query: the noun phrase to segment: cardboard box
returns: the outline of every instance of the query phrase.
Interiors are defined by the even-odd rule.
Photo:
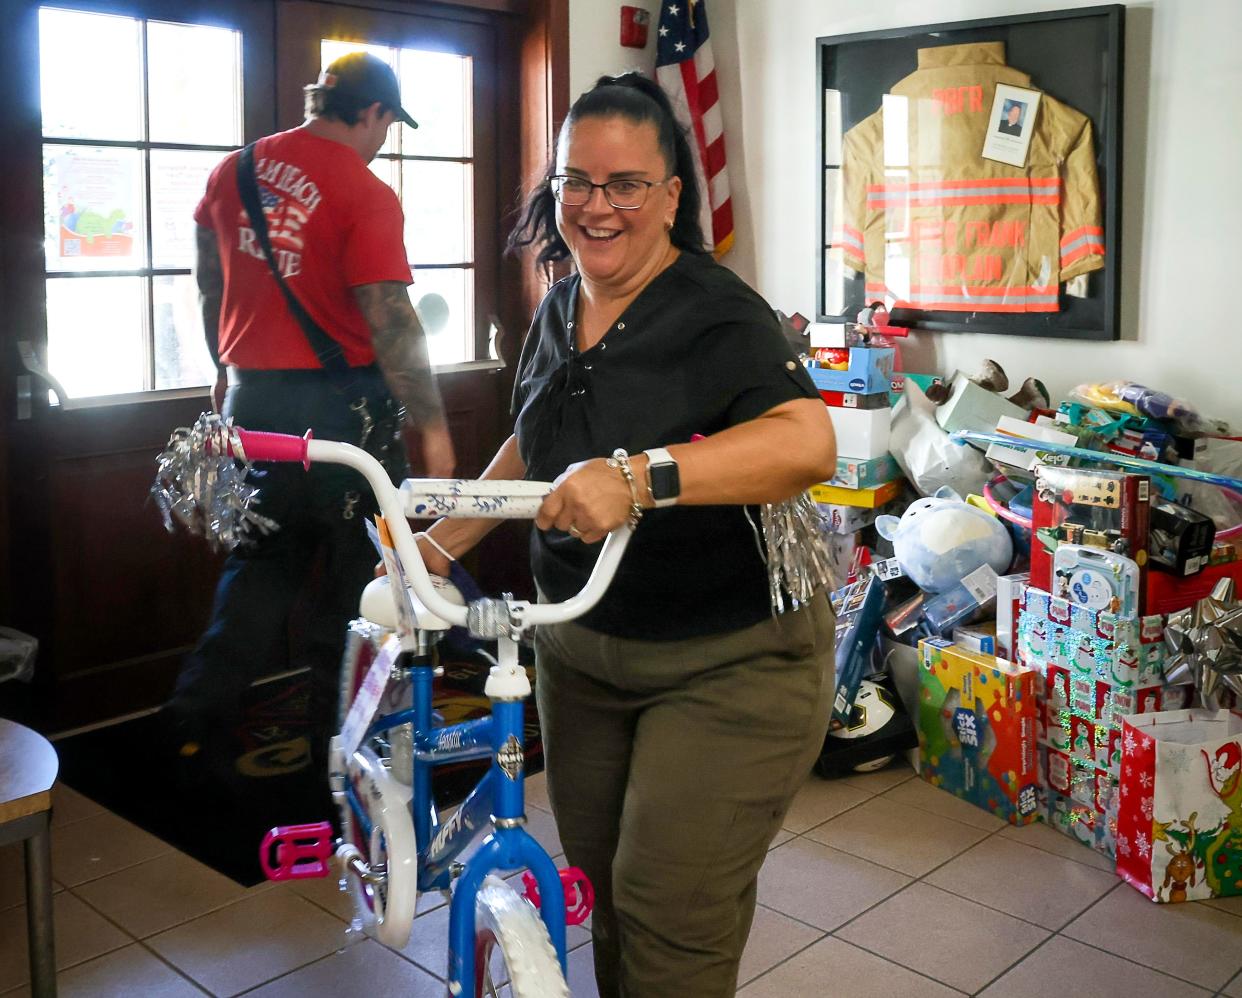
[[[838,453],[854,460],[867,460],[881,457],[888,453],[890,437],[892,409],[861,410],[840,408],[828,408],[836,437]]]
[[[889,392],[893,372],[894,351],[890,348],[851,347],[849,368],[841,372],[814,366],[808,366],[809,374],[819,391],[834,391],[861,394],[873,394]]]
[[[826,484],[851,489],[862,489],[884,484],[902,477],[902,472],[894,457],[889,452],[879,457],[863,460],[846,457],[838,457],[834,477]]]
[[[841,487],[827,483],[822,483],[811,486],[810,494],[817,503],[836,504],[866,508],[874,508],[887,504],[898,497],[902,488],[902,481],[892,481],[872,488],[857,489]]]
[[[950,398],[936,410],[936,420],[947,433],[959,430],[972,430],[991,433],[996,430],[999,420],[1006,416],[1021,420],[1026,416],[1025,411],[1001,395],[975,384],[966,375],[959,371],[952,377]]]
[[[886,408],[892,407],[887,392],[867,394],[826,390],[819,393],[825,404],[832,407],[867,409]]]
[[[904,395],[906,382],[910,381],[916,384],[926,394],[927,390],[934,384],[942,384],[944,379],[940,376],[907,372],[895,372],[890,383],[889,395],[891,404],[895,406]]]
[[[873,508],[857,507],[833,503],[817,503],[821,515],[823,529],[829,533],[843,535],[852,534],[874,523],[878,516],[886,512],[896,512],[888,507]]]
[[[942,639],[926,639],[920,642],[920,698],[918,723],[920,742],[920,771],[924,779],[1014,824],[1026,824],[1036,819],[1039,807],[1036,747],[1036,672],[989,655],[971,652]]]
[[[1030,473],[1040,464],[1063,466],[1068,463],[1068,458],[1062,455],[1050,454],[1036,450],[990,444],[985,454],[988,460]],[[1006,416],[999,420],[996,427],[998,433],[1022,439],[1077,446],[1078,438],[1047,423],[1032,423],[1023,418],[1013,418]]]

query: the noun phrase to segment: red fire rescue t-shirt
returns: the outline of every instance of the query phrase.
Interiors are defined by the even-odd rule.
[[[403,241],[404,216],[395,193],[371,172],[356,151],[341,143],[319,137],[300,127],[260,139],[255,152],[255,168],[273,252],[286,283],[317,323],[342,344],[351,367],[374,362],[370,329],[351,292],[355,286],[388,281],[411,284],[411,274]],[[225,284],[219,334],[221,362],[244,369],[304,369],[321,367],[274,279],[239,198],[234,152],[214,169],[194,216],[197,223],[216,232]]]

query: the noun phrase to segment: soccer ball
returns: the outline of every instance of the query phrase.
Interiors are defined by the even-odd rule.
[[[870,680],[863,679],[850,714],[849,723],[830,732],[830,737],[845,739],[860,739],[876,734],[885,728],[897,713],[892,694],[885,688]],[[894,758],[894,754],[888,754],[856,765],[852,768],[856,772],[871,772],[885,767]]]

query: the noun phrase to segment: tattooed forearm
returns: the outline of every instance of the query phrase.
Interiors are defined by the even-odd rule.
[[[213,363],[220,368],[219,347],[219,326],[223,287],[223,277],[217,241],[213,230],[196,225],[196,243],[197,251],[195,275],[200,297],[200,305],[206,342]]]
[[[377,362],[393,395],[404,405],[410,423],[418,428],[444,422],[444,417],[439,392],[429,364],[425,335],[404,285],[398,282],[382,282],[354,288],[355,297],[371,329]]]

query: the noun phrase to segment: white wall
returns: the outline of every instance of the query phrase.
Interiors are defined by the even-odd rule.
[[[642,8],[651,13],[646,49],[623,47],[619,44],[621,0],[570,0],[570,87],[571,101],[590,86],[601,75],[614,75],[631,70],[639,70],[649,74],[654,66],[656,33],[660,7],[659,0],[627,0],[626,5]]]
[[[1035,374],[1059,397],[1079,381],[1129,378],[1185,395],[1209,412],[1242,424],[1242,320],[1234,297],[1242,297],[1242,179],[1242,2],[1238,0],[1150,0],[1127,7],[1123,166],[1122,342],[1092,343],[974,334],[922,334],[907,350],[907,369],[932,371],[973,370],[985,355],[1000,361],[1014,382]],[[777,307],[813,315],[818,261],[815,209],[819,156],[815,146],[817,36],[1096,5],[1084,0],[707,0],[721,91],[737,236],[736,248],[725,260]],[[615,39],[619,5],[608,0],[571,0],[571,84],[576,95],[598,72],[637,65],[637,60],[621,61]],[[640,0],[656,14],[657,0]]]
[[[1098,344],[973,334],[923,335],[918,352],[928,370],[974,369],[982,355],[994,357],[1018,381],[1031,373],[1043,379],[1056,396],[1083,380],[1125,377],[1183,393],[1211,412],[1242,422],[1242,329],[1233,321],[1232,288],[1242,282],[1234,234],[1242,223],[1242,113],[1238,111],[1242,69],[1236,40],[1242,37],[1242,4],[1235,0],[1153,0],[1127,9],[1123,164],[1122,315],[1123,342]],[[754,225],[753,256],[733,264],[777,306],[813,310],[816,255],[815,192],[818,159],[814,139],[816,102],[814,38],[824,35],[1090,5],[1085,2],[1012,0],[858,0],[716,0],[714,12],[718,25],[727,6],[734,14],[737,74],[728,96],[741,102],[739,133],[730,131],[730,163],[744,158],[747,180],[736,209]],[[717,67],[729,57],[717,48]]]

